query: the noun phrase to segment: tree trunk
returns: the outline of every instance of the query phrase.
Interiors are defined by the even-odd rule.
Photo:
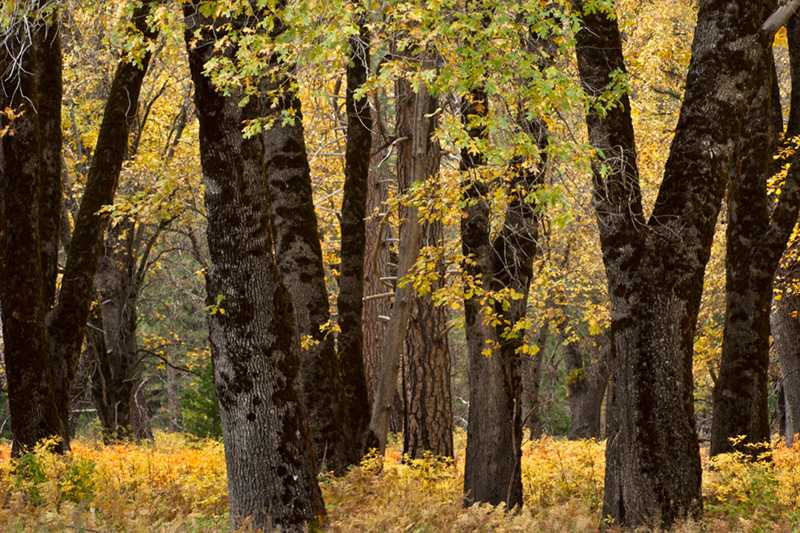
[[[36,80],[38,93],[37,110],[41,137],[39,177],[39,240],[43,279],[43,299],[48,313],[55,304],[56,286],[58,264],[59,240],[61,229],[62,184],[61,167],[62,132],[61,127],[61,102],[63,93],[62,80],[62,56],[59,23],[55,22],[39,30],[43,34],[33,42],[36,48],[37,62]]]
[[[396,288],[391,315],[386,334],[380,378],[376,391],[366,447],[378,447],[379,453],[384,454],[401,364],[401,356],[404,346],[411,304],[415,293],[412,282]],[[412,144],[413,173],[408,185],[424,183],[426,177],[426,152],[428,144],[428,90],[422,83],[415,95],[412,135],[405,141]],[[421,227],[416,206],[408,205],[405,214],[406,220],[401,224],[398,257],[398,281],[411,272],[418,256]],[[397,84],[397,95],[414,94],[407,79],[398,79]]]
[[[470,400],[464,482],[465,504],[484,502],[496,505],[504,501],[509,509],[522,505],[521,462],[522,417],[521,402],[522,388],[520,370],[524,331],[511,336],[507,334],[525,315],[534,259],[537,249],[539,215],[535,204],[525,199],[544,178],[548,132],[540,120],[524,120],[520,110],[519,126],[538,146],[542,159],[540,168],[527,168],[519,161],[513,161],[510,170],[514,175],[509,188],[511,198],[500,233],[492,240],[488,199],[489,187],[476,170],[483,163],[481,154],[471,153],[466,147],[461,150],[461,169],[468,173],[463,187],[466,204],[461,222],[462,250],[467,260],[464,266],[465,275],[475,288],[470,287],[464,301],[468,355],[468,372],[470,387]],[[473,89],[462,107],[462,116],[471,139],[484,137],[484,130],[470,122],[486,114],[489,99],[481,89]],[[487,300],[498,292],[510,290],[520,297],[490,304]],[[488,324],[489,314],[499,317],[499,326]]]
[[[595,335],[581,340],[570,340],[564,331],[560,331],[562,351],[565,368],[568,374],[567,382],[570,423],[568,438],[573,440],[594,438],[600,440],[602,431],[602,403],[609,379],[608,356],[610,349],[608,338],[602,335]]]
[[[359,35],[349,37],[350,61],[347,68],[346,109],[348,118],[344,184],[341,225],[341,268],[339,282],[338,308],[340,332],[338,338],[338,350],[346,401],[353,437],[358,445],[365,438],[369,423],[370,411],[364,360],[364,332],[362,326],[366,237],[365,221],[372,138],[372,122],[367,95],[356,101],[355,94],[367,81],[370,60],[369,35],[363,11],[356,7]]]
[[[394,290],[394,284],[380,278],[391,277],[396,274],[388,264],[392,262],[388,239],[392,237],[387,204],[390,197],[390,182],[394,181],[386,162],[389,150],[385,149],[375,154],[371,161],[371,168],[369,174],[366,213],[366,248],[364,258],[364,300],[362,318],[364,338],[363,353],[370,405],[374,404],[374,395],[378,383],[387,322],[391,311],[391,297]],[[387,139],[381,134],[382,128],[378,127],[373,129],[372,146],[383,146]],[[373,123],[381,126],[382,119],[379,106],[373,113]],[[377,102],[380,96],[375,96]]]
[[[119,64],[114,76],[87,179],[87,184],[76,220],[64,271],[57,306],[50,315],[47,322],[51,359],[53,363],[54,392],[60,420],[66,425],[69,418],[69,399],[92,300],[92,291],[108,217],[97,214],[103,207],[112,203],[121,169],[126,153],[131,120],[136,114],[141,87],[152,54],[148,52],[141,58],[141,65],[137,66],[125,58]],[[148,41],[156,39],[158,34],[150,30],[146,20],[150,13],[149,4],[135,8],[132,22]],[[64,439],[68,445],[68,436]]]
[[[617,105],[601,115],[594,107],[587,117],[589,141],[602,154],[594,164],[594,202],[611,300],[611,342],[610,433],[607,449],[603,516],[632,529],[658,521],[667,526],[685,514],[698,515],[702,508],[700,455],[694,420],[692,381],[693,341],[704,277],[716,221],[733,160],[739,130],[752,96],[752,79],[767,46],[767,37],[759,34],[761,4],[747,1],[719,2],[710,0],[700,5],[684,100],[660,191],[649,221],[643,213],[629,100],[624,94]],[[584,13],[584,2],[575,1],[572,8],[583,18],[584,28],[576,34],[578,64],[582,85],[590,98],[600,97],[610,84],[613,72],[625,72],[617,23],[602,12]]]
[[[800,247],[795,240],[785,253],[775,276],[775,295],[771,305],[770,322],[775,351],[779,358],[785,402],[785,435],[787,447],[795,442],[795,435],[800,433],[800,341],[800,292],[795,279],[800,278]]]
[[[18,115],[10,124],[8,115],[3,115],[0,126],[12,128],[13,134],[2,136],[3,189],[3,236],[0,271],[0,300],[2,304],[2,326],[11,426],[13,436],[12,455],[16,456],[33,447],[42,439],[54,436],[63,436],[69,429],[63,427],[53,392],[50,354],[45,323],[45,314],[48,308],[43,288],[43,274],[40,253],[40,154],[41,146],[40,125],[35,103],[38,99],[36,80],[37,65],[34,42],[44,39],[43,28],[28,35],[23,24],[19,22],[17,31],[9,37],[9,44],[0,51],[0,69],[10,68],[12,60],[19,60],[14,77],[0,77],[0,110],[9,108]],[[68,446],[68,436],[54,448],[59,452]],[[70,406],[67,398],[65,411]]]
[[[265,115],[271,109],[259,97],[252,97],[244,108],[238,105],[242,92],[236,89],[230,96],[221,95],[203,73],[204,65],[216,54],[214,31],[197,12],[199,1],[183,7],[188,23],[186,38],[200,129],[201,163],[204,171],[210,266],[207,278],[208,303],[212,306],[209,329],[216,389],[222,422],[228,478],[231,530],[242,527],[245,519],[252,518],[251,527],[301,533],[325,520],[325,510],[315,473],[315,461],[303,408],[294,387],[301,362],[299,337],[293,321],[295,314],[289,291],[280,280],[272,247],[280,251],[280,245],[273,242],[266,178],[294,177],[293,187],[307,187],[307,166],[303,155],[302,129],[298,126],[283,128],[278,120],[270,134],[243,139],[240,129],[243,121]],[[276,150],[264,145],[283,139],[287,152],[282,152],[285,169],[276,167]],[[306,255],[292,258],[314,265],[315,254],[307,249]],[[236,51],[229,47],[224,52],[231,58]],[[288,95],[287,108],[293,103],[293,95]]]
[[[276,124],[280,124],[282,110],[294,110],[295,124],[271,128],[262,134],[262,140],[272,226],[274,230],[276,259],[279,273],[294,300],[298,335],[311,338],[317,343],[301,351],[301,366],[297,385],[311,429],[311,436],[318,465],[339,475],[357,460],[342,380],[333,336],[319,329],[330,321],[330,312],[308,162],[304,140],[300,102],[289,87],[291,79],[286,75],[280,76],[266,87],[265,91],[277,91],[282,95],[278,104],[265,110],[268,115],[276,118]],[[278,65],[275,58],[275,68],[286,68]]]
[[[539,415],[539,396],[543,358],[549,331],[549,321],[546,321],[539,330],[536,344],[537,350],[535,354],[522,354],[521,371],[522,388],[521,399],[522,427],[530,432],[528,437],[532,440],[538,438],[542,435],[542,427]]]
[[[403,455],[415,459],[423,458],[427,451],[435,456],[453,457],[453,421],[450,385],[450,353],[447,332],[448,313],[446,308],[434,304],[432,293],[444,287],[444,264],[437,257],[435,247],[444,243],[443,223],[438,219],[422,223],[419,247],[422,253],[428,253],[427,261],[436,261],[435,278],[430,280],[430,289],[424,295],[414,294],[411,304],[403,358],[403,392],[404,396]],[[425,157],[426,187],[430,189],[432,195],[438,194],[438,178],[441,156],[439,145],[432,140],[436,130],[435,114],[438,107],[438,99],[429,96],[422,104],[426,109],[425,113],[433,116],[429,119],[425,136]],[[415,100],[410,84],[400,82],[396,96],[397,136],[412,138],[415,133],[414,122]],[[412,181],[415,162],[410,141],[398,145],[398,181],[400,191],[406,192]],[[401,209],[401,219],[406,215]]]
[[[104,385],[104,395],[101,403],[95,404],[104,429],[105,439],[110,442],[131,437],[131,408],[133,396],[135,365],[137,357],[135,333],[136,317],[136,293],[131,273],[134,254],[135,229],[132,221],[126,218],[109,229],[95,279],[98,303],[101,309],[106,351],[99,354],[101,363],[96,366],[94,381],[101,381]]]
[[[770,438],[768,399],[770,327],[770,303],[772,299],[774,274],[796,221],[800,207],[800,171],[797,158],[782,185],[777,205],[768,197],[767,182],[776,169],[772,163],[783,127],[775,70],[771,49],[767,49],[760,62],[756,77],[759,89],[747,112],[738,143],[737,172],[729,185],[726,266],[726,314],[719,374],[713,390],[714,408],[710,452],[711,456],[734,451],[731,438],[745,436],[736,449],[755,458],[764,451],[763,447],[753,447],[746,444],[768,445]],[[792,107],[800,105],[800,80],[793,80]],[[796,68],[800,44],[796,44],[790,47],[790,57]],[[800,123],[793,122],[785,138],[791,138],[800,133]],[[769,15],[769,6],[764,5],[763,18]]]

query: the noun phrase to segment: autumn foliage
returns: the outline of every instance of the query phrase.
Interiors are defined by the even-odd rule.
[[[228,528],[226,477],[223,446],[216,440],[190,441],[177,434],[158,433],[153,444],[102,446],[98,440],[84,439],[73,443],[71,453],[61,456],[47,453],[48,442],[16,461],[10,461],[10,444],[0,445],[0,527],[10,532],[41,531],[212,532]],[[487,505],[462,508],[464,432],[456,433],[456,462],[427,459],[402,461],[397,440],[387,450],[386,458],[371,455],[341,479],[323,474],[320,479],[329,517],[329,532],[532,532],[596,531],[601,521],[605,442],[573,441],[544,437],[523,445],[522,470],[525,508],[519,513]],[[800,443],[789,449],[777,440],[764,453],[764,461],[754,462],[742,453],[725,454],[704,462],[705,513],[703,522],[676,525],[674,531],[797,531],[800,515]]]

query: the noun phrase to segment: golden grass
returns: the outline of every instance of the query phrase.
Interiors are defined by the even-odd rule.
[[[159,433],[154,444],[103,446],[94,441],[76,441],[70,454],[61,457],[47,454],[45,444],[15,464],[24,475],[12,475],[9,444],[0,445],[0,531],[19,532],[173,532],[202,533],[228,530],[224,453],[221,444],[215,441],[192,442],[179,435]],[[487,506],[462,507],[464,432],[456,434],[457,461],[442,461],[432,458],[402,463],[396,441],[384,458],[370,457],[343,478],[319,477],[328,511],[328,530],[332,532],[418,533],[461,532],[595,532],[601,517],[604,463],[604,443],[544,438],[524,444],[522,460],[524,510],[510,513],[504,508]],[[674,527],[674,532],[800,532],[800,448],[787,448],[776,441],[770,451],[773,463],[752,463],[739,453],[704,461],[705,517],[701,523],[690,522]]]

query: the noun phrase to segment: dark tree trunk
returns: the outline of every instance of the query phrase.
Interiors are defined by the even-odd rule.
[[[39,118],[39,128],[41,136],[39,178],[39,241],[43,280],[43,299],[48,313],[55,303],[59,240],[61,229],[62,183],[61,170],[61,153],[62,141],[61,124],[62,76],[61,43],[58,22],[39,30],[42,34],[34,43],[37,56],[37,67],[36,76],[38,95],[37,110]]]
[[[590,143],[604,155],[595,163],[594,200],[611,300],[611,343],[610,432],[607,449],[603,516],[631,528],[651,524],[655,519],[669,525],[684,514],[698,515],[702,508],[700,455],[694,420],[692,384],[693,342],[705,268],[710,252],[716,219],[731,168],[742,121],[752,97],[753,76],[767,46],[767,37],[759,34],[761,3],[705,1],[700,6],[684,100],[660,191],[649,222],[643,214],[628,96],[602,116],[593,108],[587,118]],[[584,28],[577,35],[577,56],[582,85],[590,98],[599,97],[609,85],[612,72],[625,72],[617,23],[604,13],[583,13],[584,3],[576,0],[572,6],[583,18]]]
[[[137,233],[132,220],[126,218],[111,227],[107,233],[103,254],[100,259],[95,281],[98,304],[101,308],[105,350],[98,352],[98,360],[93,377],[93,383],[102,387],[101,394],[94,394],[95,406],[104,429],[105,440],[109,442],[132,437],[132,411],[134,387],[138,385],[136,377],[139,373],[136,336],[136,311],[138,284],[135,276],[136,246]]]
[[[738,143],[736,172],[729,186],[726,261],[726,314],[719,374],[713,390],[714,407],[710,451],[711,456],[733,451],[732,438],[745,436],[737,449],[756,458],[765,449],[746,444],[768,444],[770,440],[768,401],[770,326],[769,308],[772,298],[774,274],[796,221],[800,204],[799,170],[796,163],[788,173],[775,209],[771,214],[767,183],[773,172],[772,163],[783,125],[780,119],[777,125],[771,123],[772,109],[781,105],[773,97],[773,90],[777,83],[771,49],[767,49],[761,60],[756,78],[760,87],[746,115]],[[787,132],[787,139],[800,133],[799,129]],[[793,91],[793,100],[799,96]]]
[[[287,75],[279,75],[264,90],[280,93],[280,102],[264,110],[268,115],[276,118],[276,125],[262,134],[263,151],[272,226],[274,230],[276,260],[279,273],[294,301],[298,335],[311,337],[317,343],[301,351],[302,360],[297,384],[311,430],[311,438],[319,465],[341,476],[347,467],[357,461],[356,453],[333,335],[329,335],[319,328],[330,321],[329,302],[325,282],[322,255],[304,138],[300,101],[290,88],[291,78]],[[281,112],[288,109],[294,112],[295,121],[293,125],[278,126],[281,122]],[[274,68],[287,68],[278,64],[275,58]]]
[[[403,369],[404,418],[403,429],[403,454],[414,459],[422,458],[427,451],[435,456],[453,457],[453,421],[450,385],[450,353],[447,332],[448,313],[445,307],[433,304],[432,292],[444,288],[444,265],[435,255],[435,247],[443,244],[444,234],[441,219],[424,222],[421,227],[420,253],[428,255],[427,260],[437,262],[435,279],[430,280],[430,290],[423,295],[415,294],[411,300],[410,313],[402,361]],[[439,145],[433,141],[437,123],[435,115],[439,100],[430,96],[422,104],[426,109],[425,113],[432,116],[427,123],[425,158],[426,186],[434,196],[438,193],[438,178],[441,156]],[[412,139],[415,132],[414,122],[416,99],[409,83],[399,83],[396,96],[397,136]],[[400,192],[406,192],[413,179],[414,159],[412,152],[413,141],[405,141],[398,145],[398,182]],[[399,217],[406,218],[402,209]]]
[[[241,123],[275,110],[254,96],[247,106],[239,108],[240,90],[225,98],[202,72],[207,61],[214,56],[214,32],[197,13],[198,2],[183,7],[188,23],[186,38],[200,128],[200,151],[204,175],[210,261],[207,284],[209,305],[220,307],[209,315],[209,336],[225,446],[232,530],[241,527],[245,518],[252,518],[251,527],[301,533],[325,520],[325,509],[316,480],[315,461],[308,426],[295,386],[301,361],[299,337],[293,319],[295,313],[289,291],[280,280],[273,249],[280,250],[280,243],[273,243],[267,177],[274,181],[291,175],[293,188],[308,187],[301,126],[280,127],[280,119],[269,135],[242,139]],[[312,265],[317,262],[313,249],[291,258]],[[295,105],[294,95],[283,93],[286,109]],[[236,52],[229,47],[225,52],[230,57]],[[313,230],[306,228],[297,238]],[[282,159],[286,168],[276,165]],[[277,152],[282,144],[286,151]]]
[[[367,95],[356,101],[355,94],[367,81],[370,57],[369,42],[370,38],[363,12],[356,6],[359,35],[349,38],[350,60],[347,69],[346,106],[347,116],[347,138],[345,160],[345,179],[343,195],[341,226],[341,271],[339,279],[338,320],[340,331],[338,338],[339,360],[353,438],[358,444],[365,438],[370,418],[370,410],[364,360],[364,333],[362,325],[366,236],[365,220],[372,139],[372,120]]]
[[[609,379],[608,356],[610,349],[608,338],[599,334],[578,340],[570,340],[564,331],[560,331],[563,360],[568,375],[567,382],[570,423],[568,438],[572,440],[593,438],[600,439],[602,431],[602,403]]]
[[[69,420],[69,399],[91,304],[94,279],[103,244],[103,234],[109,217],[96,214],[104,207],[112,203],[122,165],[126,155],[130,125],[137,112],[139,93],[152,54],[147,53],[141,58],[141,68],[125,58],[118,66],[114,76],[87,179],[87,184],[76,220],[65,267],[57,306],[47,319],[54,383],[54,393],[60,419],[66,428]],[[149,40],[154,40],[158,34],[149,29],[146,19],[149,14],[149,5],[143,5],[134,10],[133,24]]]
[[[795,441],[795,437],[800,431],[800,341],[800,319],[798,315],[800,311],[800,296],[795,291],[789,292],[784,289],[789,284],[784,284],[779,290],[780,299],[773,300],[772,304],[771,323],[775,350],[779,358],[782,378],[782,385],[785,401],[785,437],[787,446],[791,446]],[[777,279],[778,283],[785,279],[790,280],[798,275],[797,251],[795,249],[793,268],[779,271]]]
[[[509,169],[515,174],[509,189],[512,200],[507,209],[502,229],[492,241],[488,199],[489,188],[476,169],[482,164],[482,156],[463,148],[461,154],[461,169],[469,174],[463,188],[467,203],[461,223],[462,249],[467,261],[464,266],[465,275],[477,286],[465,300],[465,309],[470,397],[464,484],[465,504],[484,502],[496,505],[504,501],[509,509],[522,505],[521,463],[522,416],[521,401],[520,349],[523,343],[523,333],[512,336],[505,335],[507,328],[513,328],[525,314],[534,258],[537,250],[538,217],[535,204],[526,201],[526,197],[543,180],[546,161],[542,161],[541,169],[528,169],[515,160]],[[474,89],[462,106],[462,115],[471,138],[478,139],[484,136],[483,130],[469,123],[487,112],[487,95],[481,89]],[[542,122],[519,119],[520,125],[538,146],[543,159],[547,144],[548,133]],[[487,296],[499,290],[510,290],[521,297],[506,303],[487,304]],[[485,309],[488,305],[500,319],[500,326],[487,325]]]
[[[18,32],[9,36],[10,43],[0,51],[0,69],[10,68],[12,60],[20,60],[13,78],[0,77],[0,109],[11,108],[18,116],[10,125],[8,116],[2,115],[1,127],[10,127],[13,134],[2,136],[3,189],[3,236],[0,271],[0,301],[2,305],[2,325],[11,428],[13,434],[12,455],[16,456],[31,448],[44,438],[64,435],[65,431],[56,406],[51,377],[51,360],[44,317],[48,309],[43,288],[43,274],[40,256],[40,175],[42,139],[39,131],[40,123],[35,104],[38,95],[35,74],[37,70],[36,46],[31,41],[40,41],[45,37],[42,28],[29,35],[20,22]],[[61,452],[68,444],[66,439],[55,446]],[[67,397],[66,410],[70,406]]]

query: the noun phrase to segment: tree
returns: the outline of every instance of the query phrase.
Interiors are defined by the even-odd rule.
[[[268,205],[270,173],[285,173],[278,178],[295,177],[298,182],[285,185],[309,189],[301,173],[309,169],[302,155],[302,130],[300,124],[285,126],[278,120],[265,135],[242,136],[242,122],[275,115],[298,105],[291,90],[262,80],[246,105],[238,105],[245,95],[242,89],[230,89],[230,96],[220,93],[204,71],[209,60],[223,58],[233,63],[237,50],[233,44],[217,47],[217,31],[200,1],[183,6],[187,24],[186,39],[200,128],[200,148],[204,176],[210,262],[207,280],[209,336],[226,453],[232,531],[241,526],[247,517],[254,528],[300,531],[324,521],[325,509],[316,480],[315,460],[303,407],[295,388],[300,365],[300,344],[291,294],[280,278],[273,249],[280,252],[281,244],[273,235],[275,205]],[[231,30],[259,29],[253,14],[264,14],[253,4],[251,14],[228,18]],[[269,89],[280,89],[278,104],[270,103]],[[314,255],[295,257],[314,264]],[[280,31],[283,22],[278,19],[271,30]],[[286,82],[285,76],[277,76],[278,83]],[[269,60],[277,67],[277,57]]]
[[[601,409],[609,378],[608,357],[609,348],[607,335],[592,335],[579,339],[570,338],[560,331],[563,357],[567,376],[568,401],[570,410],[570,426],[568,439],[600,439],[602,434],[602,424]]]
[[[269,198],[270,219],[274,233],[275,258],[280,276],[294,300],[298,334],[312,341],[302,350],[298,388],[309,423],[314,451],[321,467],[324,458],[326,467],[340,475],[357,460],[353,434],[350,427],[348,407],[333,335],[322,329],[331,319],[318,227],[303,129],[301,106],[293,85],[296,81],[290,74],[291,67],[280,63],[275,55],[266,67],[274,78],[261,89],[278,100],[276,105],[265,108],[266,115],[277,123],[285,121],[287,115],[293,117],[292,122],[262,132],[263,153]],[[280,22],[273,30],[273,40],[286,30]],[[348,319],[361,311],[346,309]],[[346,250],[356,256],[360,263],[362,255],[355,250]],[[353,214],[347,213],[348,223]],[[354,204],[364,200],[353,199]]]
[[[767,444],[770,440],[768,405],[770,314],[775,272],[797,219],[800,202],[800,171],[794,157],[790,168],[777,187],[776,201],[770,201],[769,180],[780,168],[772,162],[777,153],[783,122],[772,50],[770,46],[759,62],[756,78],[759,88],[747,112],[738,142],[736,173],[729,184],[726,261],[726,313],[719,373],[713,391],[714,407],[710,455],[734,451],[731,439],[744,435],[740,444],[741,450],[756,458],[763,450],[746,444]],[[791,121],[785,137],[790,140],[800,133],[800,122]],[[794,64],[798,61],[796,45],[790,45],[790,58]],[[800,105],[797,92],[792,92],[792,108]],[[764,4],[761,19],[769,15],[770,4]]]
[[[380,377],[376,388],[366,447],[376,447],[382,455],[385,450],[401,364],[401,355],[404,347],[411,305],[414,295],[413,284],[406,282],[395,289],[391,316],[386,332]],[[421,185],[427,178],[426,158],[429,145],[428,140],[429,125],[428,108],[428,88],[423,83],[415,93],[411,133],[407,141],[412,142],[411,157],[411,176],[407,183],[410,188]],[[411,272],[419,253],[419,242],[421,231],[421,225],[417,206],[412,203],[406,207],[405,223],[401,224],[398,248],[397,279],[402,280]],[[404,83],[402,79],[397,81],[398,86]],[[403,93],[398,87],[397,93]]]
[[[362,446],[369,424],[370,407],[364,361],[364,334],[362,317],[365,280],[366,223],[369,170],[372,147],[372,119],[367,96],[358,94],[367,82],[370,63],[369,33],[364,8],[355,3],[358,34],[349,37],[350,59],[346,71],[347,138],[345,160],[345,178],[341,214],[341,272],[339,278],[339,295],[337,300],[339,329],[338,348],[341,371],[352,434],[358,446]]]
[[[434,302],[433,293],[444,288],[444,265],[437,247],[443,245],[444,231],[442,220],[433,211],[421,225],[419,238],[420,260],[432,267],[420,273],[413,282],[424,287],[424,294],[416,293],[411,299],[402,360],[404,418],[403,429],[403,455],[416,459],[424,457],[426,453],[443,457],[453,457],[453,423],[450,387],[450,353],[447,335],[448,314],[446,308]],[[398,143],[397,167],[398,189],[401,194],[409,194],[414,174],[415,157],[413,151],[416,143],[424,142],[425,181],[423,186],[429,196],[438,196],[441,149],[434,139],[437,123],[438,98],[431,95],[417,96],[407,78],[397,81],[395,95],[396,137],[407,139]],[[415,107],[420,106],[428,117],[426,129],[415,129]],[[402,221],[406,209],[400,206],[400,217]],[[416,140],[414,135],[424,135],[424,140]]]
[[[97,213],[112,202],[127,146],[129,128],[128,113],[137,108],[140,89],[151,55],[149,44],[157,35],[146,23],[150,5],[132,8],[131,35],[137,37],[141,46],[119,63],[113,80],[64,268],[57,304],[51,309],[34,295],[37,291],[48,298],[55,294],[55,275],[42,276],[56,261],[47,254],[57,254],[58,246],[51,241],[59,236],[60,208],[60,172],[53,168],[60,152],[60,126],[46,125],[42,128],[41,122],[54,120],[61,101],[60,64],[60,43],[55,23],[36,21],[42,12],[36,11],[16,17],[4,60],[8,61],[13,53],[31,64],[24,70],[9,70],[3,78],[3,92],[9,96],[8,107],[19,110],[20,99],[27,98],[38,104],[39,113],[32,112],[20,123],[23,145],[6,138],[5,175],[12,185],[21,178],[26,181],[28,189],[8,187],[5,210],[6,254],[3,294],[3,314],[9,321],[5,354],[11,406],[15,455],[46,436],[61,435],[63,442],[59,447],[69,448],[69,410],[72,388],[91,302],[93,279],[97,268],[107,216]],[[35,73],[37,68],[46,68],[49,74],[39,76],[50,81],[40,88],[28,81],[26,71]],[[51,394],[55,405],[44,410],[58,414],[59,425],[36,414],[48,403]],[[41,202],[39,191],[51,191],[47,196],[59,197],[57,209],[52,200]],[[19,158],[31,158],[24,177],[17,166]],[[42,65],[38,67],[33,51],[39,47],[45,48]],[[49,155],[40,167],[35,155],[40,152]],[[52,132],[45,138],[48,146],[41,145],[39,131]],[[31,47],[25,35],[32,35],[40,43]],[[17,330],[14,315],[23,319],[25,326]],[[42,397],[30,393],[31,382]],[[17,284],[14,276],[22,276],[25,285]],[[29,287],[29,295],[18,289]],[[19,81],[20,92],[12,91]],[[46,7],[43,1],[37,8]]]
[[[624,91],[625,71],[618,25],[611,14],[591,9],[589,2],[573,2],[574,13],[582,19],[582,29],[575,35],[580,80],[591,102],[587,118],[589,140],[599,154],[593,165],[594,202],[611,300],[611,411],[603,515],[632,528],[658,520],[668,525],[684,514],[697,515],[701,509],[699,446],[695,433],[691,375],[694,336],[704,276],[715,225],[744,116],[752,96],[754,73],[768,46],[767,35],[760,32],[762,3],[705,1],[701,3],[681,113],[655,205],[649,219],[644,216],[629,101]],[[612,108],[602,106],[602,99],[616,94]]]

